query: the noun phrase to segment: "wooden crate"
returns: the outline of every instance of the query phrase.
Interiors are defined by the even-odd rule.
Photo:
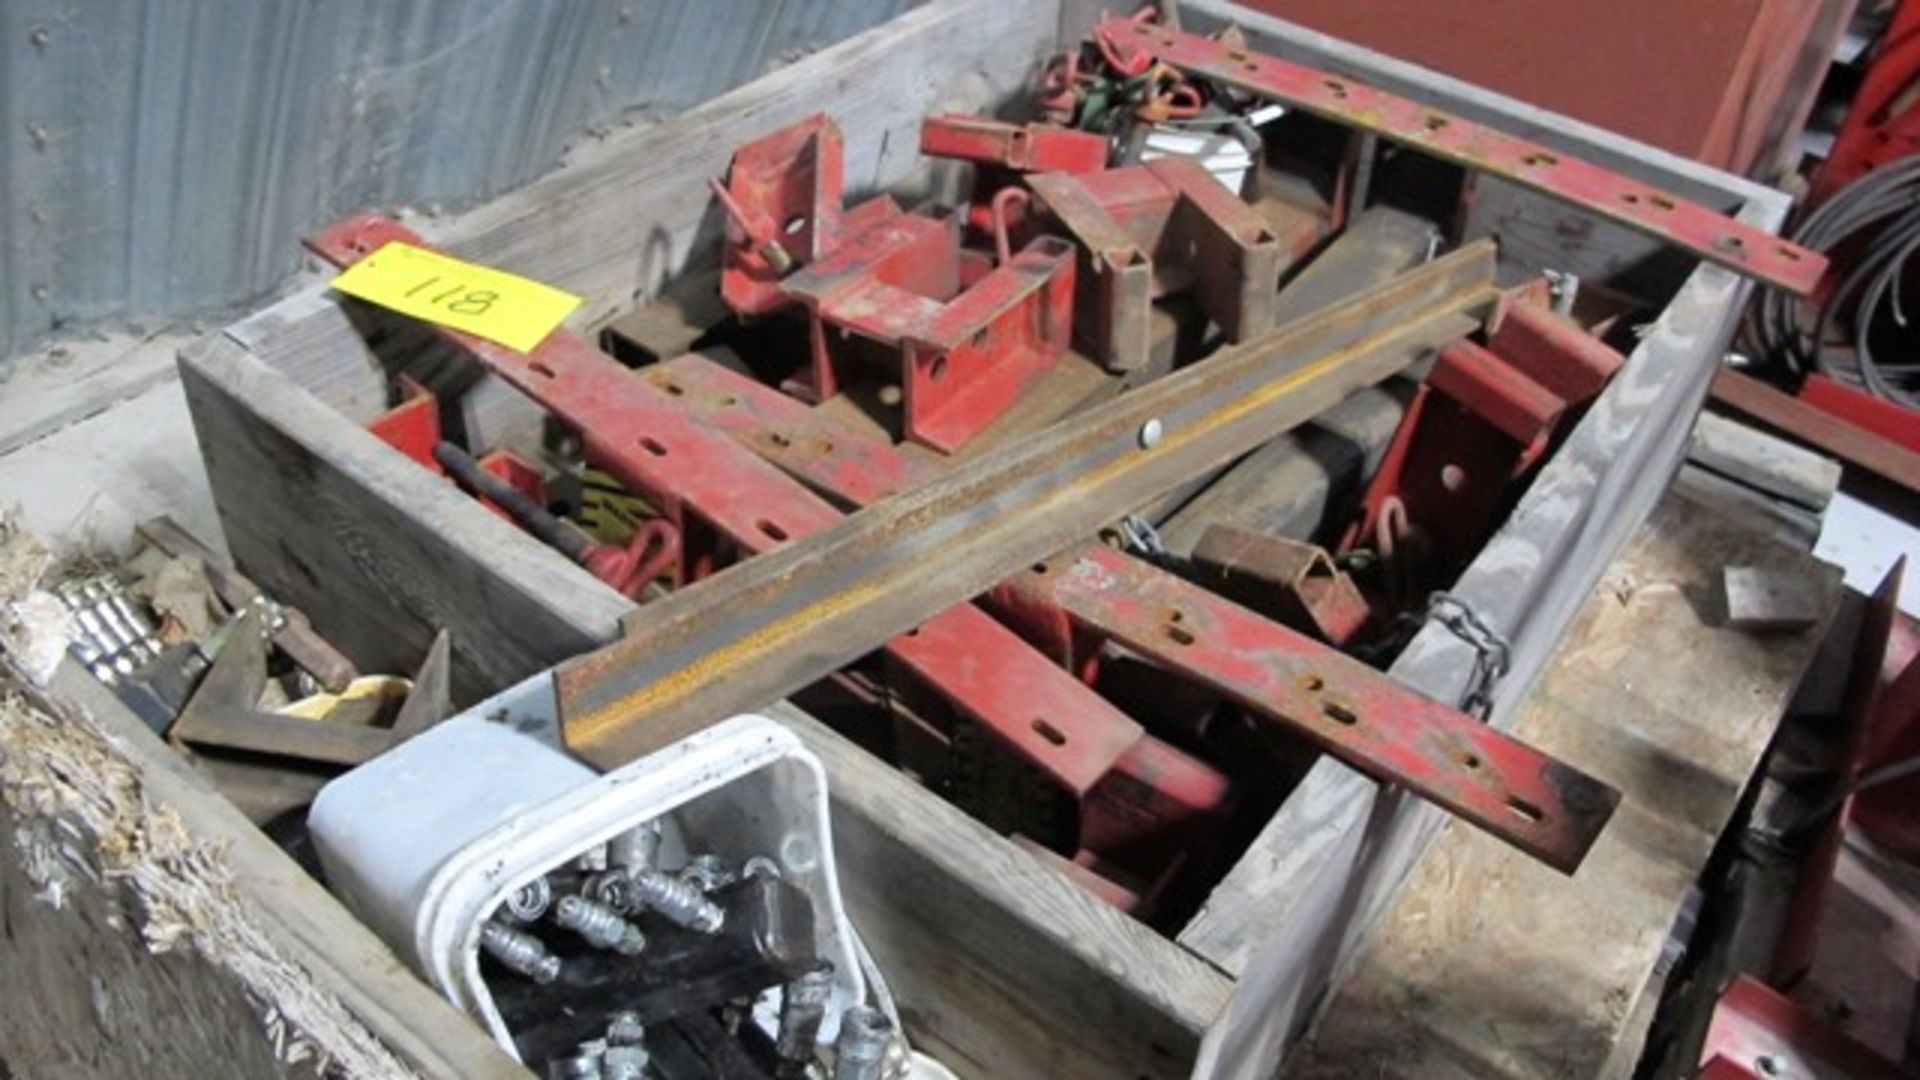
[[[1443,818],[1437,811],[1323,758],[1189,925],[1171,940],[1097,902],[1030,856],[805,716],[777,708],[828,764],[846,901],[903,1003],[912,1037],[966,1076],[1266,1076],[1357,949]],[[230,547],[239,565],[371,669],[404,669],[440,627],[453,631],[457,695],[467,702],[614,637],[626,600],[390,449],[358,426],[384,405],[388,371],[448,363],[425,333],[387,327],[365,334],[317,283],[183,352],[182,375]],[[592,330],[711,255],[718,224],[704,182],[723,172],[732,146],[825,107],[847,132],[847,174],[854,188],[937,187],[943,178],[917,161],[917,122],[928,112],[989,108],[1016,95],[1060,42],[1078,38],[1095,5],[1014,0],[934,0],[885,26],[809,57],[669,122],[588,148],[560,172],[460,217],[415,223],[434,242],[460,255],[554,283],[588,298],[573,324]],[[1728,274],[1705,267],[1687,275],[1658,323],[1454,591],[1513,639],[1516,666],[1503,685],[1493,723],[1504,724],[1612,553],[1647,512],[1671,469],[1747,288]],[[1239,21],[1255,47],[1311,63],[1501,126],[1775,228],[1785,214],[1784,197],[1583,126],[1212,0],[1185,5],[1189,24]],[[1604,282],[1645,260],[1649,243],[1520,191],[1487,184],[1469,229],[1550,238],[1508,248],[1515,272],[1550,266]],[[1468,666],[1466,646],[1429,627],[1393,668],[1402,682],[1442,699],[1458,699]],[[540,414],[504,387],[482,382],[465,399],[468,433],[507,442],[536,436]],[[369,1030],[397,1045],[420,1036],[401,1008],[349,1004]],[[448,1070],[430,1054],[406,1056],[423,1073]]]

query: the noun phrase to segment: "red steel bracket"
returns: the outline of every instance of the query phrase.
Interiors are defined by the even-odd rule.
[[[810,364],[806,378],[789,388],[815,402],[835,395],[849,368],[879,347],[898,362],[906,437],[946,452],[956,450],[999,416],[1034,379],[1063,355],[1070,343],[1075,262],[1071,247],[1055,238],[1040,237],[974,281],[966,268],[954,220],[898,212],[889,199],[876,199],[841,215],[842,142],[837,128],[825,116],[816,116],[737,150],[725,187],[715,184],[733,225],[723,272],[723,295],[741,315],[758,315],[797,302],[810,316]]]
[[[1394,566],[1393,580],[1401,602],[1412,602],[1432,581],[1450,578],[1484,542],[1514,484],[1544,457],[1552,438],[1570,412],[1589,403],[1624,362],[1620,354],[1545,307],[1523,302],[1506,305],[1486,347],[1462,341],[1442,350],[1428,378],[1416,392],[1364,496],[1360,519],[1341,539],[1342,552],[1368,546]]]
[[[928,117],[922,123],[920,148],[923,155],[971,162],[975,166],[966,224],[979,235],[1000,237],[1024,223],[1024,188],[1011,195],[1002,194],[1021,185],[1023,174],[1053,172],[1084,173],[1105,169],[1109,150],[1105,136],[1049,124],[1018,125],[967,114],[941,114]],[[1021,204],[1021,214],[1014,215],[1013,203]]]
[[[1383,781],[1401,785],[1561,870],[1577,866],[1619,800],[1613,789],[1461,713],[1409,691],[1353,659],[1136,559],[1095,544],[1055,559],[1002,586],[1026,594],[1030,606],[1059,608],[1084,629],[1111,638],[1313,740],[1336,757]],[[687,407],[814,487],[851,502],[890,494],[887,483],[919,484],[939,468],[837,422],[696,354],[662,364],[651,378],[679,387]]]
[[[1187,158],[1162,158],[1146,164],[1082,175],[1052,172],[1028,179],[1036,196],[1083,249],[1078,331],[1099,359],[1116,372],[1145,367],[1150,353],[1150,300],[1190,289],[1201,308],[1235,342],[1272,328],[1274,300],[1285,258],[1279,239],[1257,212],[1222,186],[1199,163]]]
[[[1042,236],[966,290],[960,291],[960,246],[953,222],[908,213],[874,226],[781,283],[788,296],[805,303],[811,315],[811,377],[808,396],[821,401],[837,393],[843,368],[856,362],[863,344],[878,343],[899,357],[906,436],[945,453],[957,450],[1012,405],[1022,390],[1066,352],[1071,332],[1074,266],[1072,247],[1056,238]]]
[[[1233,44],[1124,17],[1109,17],[1094,29],[1097,39],[1136,43],[1145,52],[1191,76],[1209,79],[1390,139],[1470,169],[1491,174],[1690,251],[1711,262],[1799,295],[1811,295],[1827,268],[1825,256],[1732,219],[1712,209],[1530,141],[1332,73],[1245,50]]]
[[[728,212],[728,245],[722,271],[721,292],[729,307],[745,316],[764,314],[791,302],[780,289],[779,280],[798,266],[806,265],[837,244],[841,234],[844,185],[843,136],[826,114],[817,114],[736,150],[725,186],[713,185]]]
[[[1801,401],[1863,431],[1898,444],[1913,453],[1920,454],[1920,411],[1815,373],[1806,378],[1797,394]]]
[[[401,401],[368,422],[366,426],[371,433],[416,462],[438,473],[443,471],[434,458],[433,451],[442,434],[437,396],[412,377],[403,376],[397,381]]]

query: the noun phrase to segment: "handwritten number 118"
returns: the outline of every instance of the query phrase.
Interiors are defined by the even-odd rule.
[[[480,315],[486,313],[498,298],[497,292],[490,290],[468,290],[464,283],[456,283],[446,290],[426,298],[428,303],[443,306],[450,312],[469,315]],[[407,298],[413,297],[439,282],[442,278],[436,274],[404,293]]]

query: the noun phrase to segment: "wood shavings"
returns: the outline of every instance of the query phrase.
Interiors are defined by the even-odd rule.
[[[276,1057],[284,1063],[316,1062],[315,1072],[339,1071],[350,1076],[404,1077],[414,1075],[337,1000],[279,952],[234,881],[223,844],[193,837],[170,807],[148,797],[127,755],[83,710],[52,704],[18,681],[18,653],[8,652],[9,671],[0,682],[0,798],[14,820],[11,857],[50,905],[65,907],[81,889],[124,894],[135,917],[108,920],[135,925],[146,948],[155,953],[192,950],[232,977],[253,1001]],[[36,586],[48,563],[37,543],[0,514],[0,610],[9,611]]]

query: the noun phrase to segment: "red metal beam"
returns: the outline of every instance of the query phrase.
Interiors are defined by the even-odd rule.
[[[1017,125],[971,114],[948,113],[929,116],[921,124],[920,152],[926,156],[966,160],[1019,172],[1093,172],[1106,168],[1108,152],[1106,137],[1094,133],[1044,124]]]
[[[1007,583],[1029,606],[1061,608],[1077,625],[1129,646],[1177,672],[1228,695],[1255,712],[1308,737],[1338,758],[1380,780],[1400,784],[1564,872],[1577,866],[1615,807],[1619,795],[1608,786],[1449,707],[1413,693],[1356,660],[1145,563],[1094,543]],[[941,466],[845,426],[696,354],[670,361],[647,375],[655,384],[676,386],[686,407],[814,487],[850,502],[876,498],[929,479]]]
[[[1377,89],[1343,76],[1252,52],[1233,44],[1127,17],[1110,17],[1097,26],[1096,33],[1145,48],[1159,60],[1189,74],[1244,90],[1401,143],[1459,165],[1499,177],[1685,249],[1721,266],[1799,295],[1811,295],[1828,265],[1823,255],[1734,220],[1718,211],[1519,137]]]
[[[1920,492],[1920,455],[1900,444],[1839,417],[1812,403],[1782,392],[1761,381],[1725,367],[1716,376],[1710,390],[1713,401],[1752,418],[1822,452],[1841,459],[1848,466],[1864,469],[1914,492]]]

